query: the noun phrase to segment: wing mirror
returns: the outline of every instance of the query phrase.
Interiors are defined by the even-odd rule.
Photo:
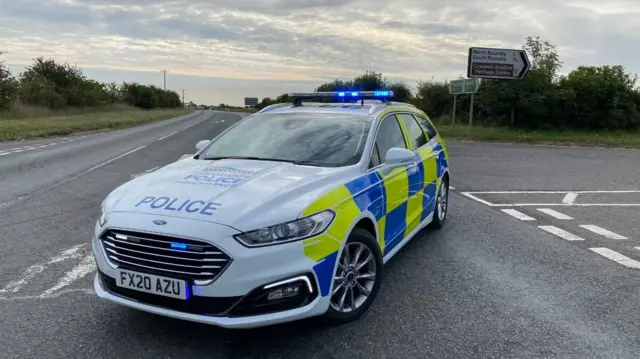
[[[196,151],[198,152],[206,147],[210,142],[210,140],[200,140],[195,146]]]
[[[385,162],[382,168],[383,173],[387,174],[393,170],[393,169],[407,165],[411,165],[416,163],[416,155],[413,151],[403,148],[390,148],[387,153],[385,158]]]

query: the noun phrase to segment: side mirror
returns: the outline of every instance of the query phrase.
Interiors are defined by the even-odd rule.
[[[401,167],[405,165],[410,165],[415,163],[415,154],[413,151],[403,148],[392,148],[388,150],[385,158],[385,162],[382,170],[385,174],[396,168]]]
[[[198,152],[207,146],[210,142],[210,140],[200,140],[195,146],[197,152]]]

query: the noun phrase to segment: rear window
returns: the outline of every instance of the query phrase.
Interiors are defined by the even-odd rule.
[[[370,127],[370,121],[363,117],[343,114],[294,113],[296,114],[260,114],[249,117],[241,121],[212,142],[200,156],[201,160],[210,157],[257,157],[267,160],[279,160],[308,165],[332,167],[352,165],[358,163],[362,155],[363,150]]]

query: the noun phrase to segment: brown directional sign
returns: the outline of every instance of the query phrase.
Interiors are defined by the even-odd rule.
[[[530,63],[526,51],[515,49],[508,49],[486,48],[473,47],[469,49],[467,73],[467,77],[472,78],[499,79],[522,79],[530,68]]]

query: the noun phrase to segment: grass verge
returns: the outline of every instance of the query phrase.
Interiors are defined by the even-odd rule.
[[[445,139],[450,139],[495,142],[507,142],[572,146],[592,146],[611,147],[640,148],[640,132],[594,132],[564,131],[560,132],[554,131],[533,131],[511,130],[507,128],[482,126],[456,125],[453,126],[442,123],[437,126],[438,130]]]
[[[60,114],[38,117],[11,119],[0,118],[0,141],[20,140],[68,135],[81,132],[87,132],[103,130],[114,130],[128,128],[168,119],[191,113],[195,110],[182,108],[174,109],[158,109],[146,110],[130,107],[117,107],[96,112],[90,112],[67,115]]]

